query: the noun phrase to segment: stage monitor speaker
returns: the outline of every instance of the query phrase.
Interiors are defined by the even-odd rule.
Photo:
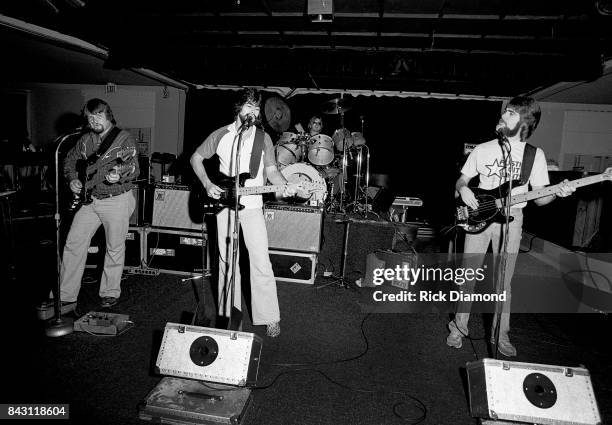
[[[173,323],[167,323],[156,363],[156,368],[160,374],[240,386],[251,386],[256,384],[262,347],[262,339],[254,334],[250,333],[184,325]]]
[[[466,366],[468,379],[471,414],[475,417],[504,421],[512,421],[527,423],[565,425],[574,424],[602,424],[588,370],[580,367],[574,368],[486,359],[473,362],[468,362]]]
[[[279,204],[266,204],[264,211],[264,216],[267,228],[269,249],[274,250],[285,250],[299,252],[308,252],[317,253],[320,251],[322,227],[323,210],[321,207],[307,206],[299,206]]]
[[[190,208],[190,186],[170,184],[156,184],[153,196],[153,210],[151,224],[154,227],[169,228],[189,230],[202,230],[203,222],[203,217],[193,217],[194,208]]]

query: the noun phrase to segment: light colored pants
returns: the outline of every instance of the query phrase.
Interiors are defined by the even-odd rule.
[[[91,239],[101,224],[104,226],[106,241],[106,252],[104,262],[104,269],[100,283],[99,297],[112,297],[119,298],[121,291],[120,286],[125,258],[125,241],[129,227],[129,218],[135,208],[135,198],[130,190],[120,195],[98,200],[96,198],[91,204],[81,206],[74,218],[64,248],[60,275],[61,283],[61,291],[60,300],[68,302],[77,301]]]
[[[510,328],[511,284],[522,235],[522,226],[523,218],[522,209],[511,209],[511,216],[515,218],[509,225],[507,251],[509,255],[505,256],[505,273],[503,285],[503,289],[506,293],[506,301],[502,303],[502,308],[499,333],[499,341],[509,341],[508,336]],[[497,255],[503,247],[503,241],[501,237],[502,223],[493,223],[482,232],[477,234],[465,234],[464,254],[468,254],[464,261],[463,267],[470,268],[481,268],[485,256],[470,256],[469,254],[485,254],[490,243],[492,243],[492,252]],[[470,312],[457,312],[454,321],[460,332],[467,336]],[[493,320],[492,335],[494,335],[496,325],[497,315],[496,313]],[[499,260],[503,261],[500,255]]]
[[[254,325],[262,325],[274,323],[280,321],[280,316],[276,282],[273,272],[268,250],[268,237],[262,208],[242,209],[239,214],[240,224],[240,229],[249,253],[251,288],[251,311]],[[217,215],[218,240],[219,252],[219,310],[225,309],[225,316],[229,317],[231,309],[231,298],[229,293],[231,273],[232,243],[232,234],[234,227],[234,211],[226,208]],[[241,310],[241,279],[238,256],[236,260],[236,272],[234,290],[234,307]]]

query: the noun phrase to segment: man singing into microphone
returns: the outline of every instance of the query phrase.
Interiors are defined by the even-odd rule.
[[[73,193],[81,196],[84,185],[91,197],[86,197],[74,216],[64,248],[60,274],[61,288],[60,298],[64,306],[76,303],[86,262],[88,248],[92,237],[100,225],[104,226],[106,241],[106,252],[104,262],[104,270],[100,282],[99,295],[101,299],[101,307],[110,307],[116,304],[121,294],[120,286],[125,257],[125,240],[128,232],[129,218],[135,208],[135,199],[131,191],[134,186],[132,182],[139,174],[135,139],[130,133],[115,126],[116,122],[110,107],[104,100],[93,98],[86,103],[82,112],[88,123],[86,130],[66,156],[64,163],[64,174]],[[91,172],[86,173],[94,177],[86,181],[80,180],[77,170],[78,160],[87,161]],[[51,299],[42,304],[39,308],[44,309],[53,304]]]
[[[288,182],[276,167],[273,145],[269,135],[254,125],[260,114],[261,95],[256,89],[247,88],[242,91],[234,108],[235,118],[233,122],[211,133],[196,150],[190,161],[193,169],[210,197],[218,199],[222,191],[209,177],[202,161],[216,154],[220,162],[220,172],[229,177],[242,173],[250,173],[251,178],[245,182],[245,186],[263,186],[267,179],[275,185],[283,185]],[[249,253],[252,303],[251,313],[254,325],[266,325],[268,337],[277,337],[280,333],[280,316],[276,284],[269,256],[267,232],[263,214],[263,203],[261,194],[240,197],[240,203],[245,207],[239,212],[240,228]],[[219,255],[219,310],[223,309],[226,316],[230,316],[231,308],[230,284],[232,261],[232,244],[231,237],[234,225],[234,211],[226,208],[217,215]],[[234,295],[234,307],[241,309],[240,271],[236,260]],[[286,187],[282,196],[291,196],[295,194],[295,188]],[[239,161],[236,161],[239,140]],[[237,173],[237,162],[239,162],[239,173]]]
[[[472,209],[478,208],[478,202],[473,192],[468,185],[471,179],[477,175],[480,179],[479,187],[488,190],[494,189],[511,180],[521,180],[523,166],[528,167],[531,162],[531,171],[525,184],[513,187],[512,194],[527,192],[529,183],[535,191],[549,184],[547,165],[544,153],[540,148],[529,147],[536,154],[528,160],[526,140],[533,134],[540,120],[541,110],[536,101],[527,97],[515,97],[509,101],[496,127],[499,138],[479,145],[472,151],[462,169],[455,187],[465,204]],[[505,224],[493,223],[480,233],[465,235],[464,254],[485,254],[491,242],[493,253],[500,253],[504,245],[503,236],[507,236],[506,264],[503,288],[507,296],[501,308],[498,351],[506,357],[516,356],[516,349],[510,342],[509,336],[510,306],[510,285],[521,240],[523,216],[522,209],[526,203],[511,205],[510,214],[514,219],[507,228]],[[448,324],[450,332],[447,338],[447,345],[456,348],[462,348],[462,338],[468,335],[469,306],[459,304],[454,320]],[[576,190],[565,180],[557,194],[534,200],[537,205],[545,205],[553,201],[555,196],[566,197]],[[480,268],[483,258],[473,259],[464,262],[465,268]],[[491,342],[494,343],[497,314],[493,322]]]

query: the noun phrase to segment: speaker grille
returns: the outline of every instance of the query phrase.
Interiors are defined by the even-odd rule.
[[[266,204],[264,211],[264,215],[267,229],[269,246],[270,249],[318,253],[320,249],[323,209],[318,207],[302,206],[292,206],[273,204]]]
[[[196,230],[202,230],[202,218],[198,217],[191,217],[189,201],[190,197],[190,189],[188,186],[159,184],[155,188],[153,198],[153,212],[151,225],[155,227]],[[194,219],[201,222],[198,224]]]

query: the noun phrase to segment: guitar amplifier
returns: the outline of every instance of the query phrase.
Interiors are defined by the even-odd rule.
[[[269,249],[274,250],[281,250],[316,253],[320,252],[322,227],[323,210],[321,207],[309,206],[299,206],[269,203],[264,206],[264,215],[268,236]]]
[[[190,187],[185,185],[167,184],[156,184],[153,195],[153,208],[151,224],[153,227],[201,231],[203,227],[203,215],[196,217],[197,206],[190,202]]]

